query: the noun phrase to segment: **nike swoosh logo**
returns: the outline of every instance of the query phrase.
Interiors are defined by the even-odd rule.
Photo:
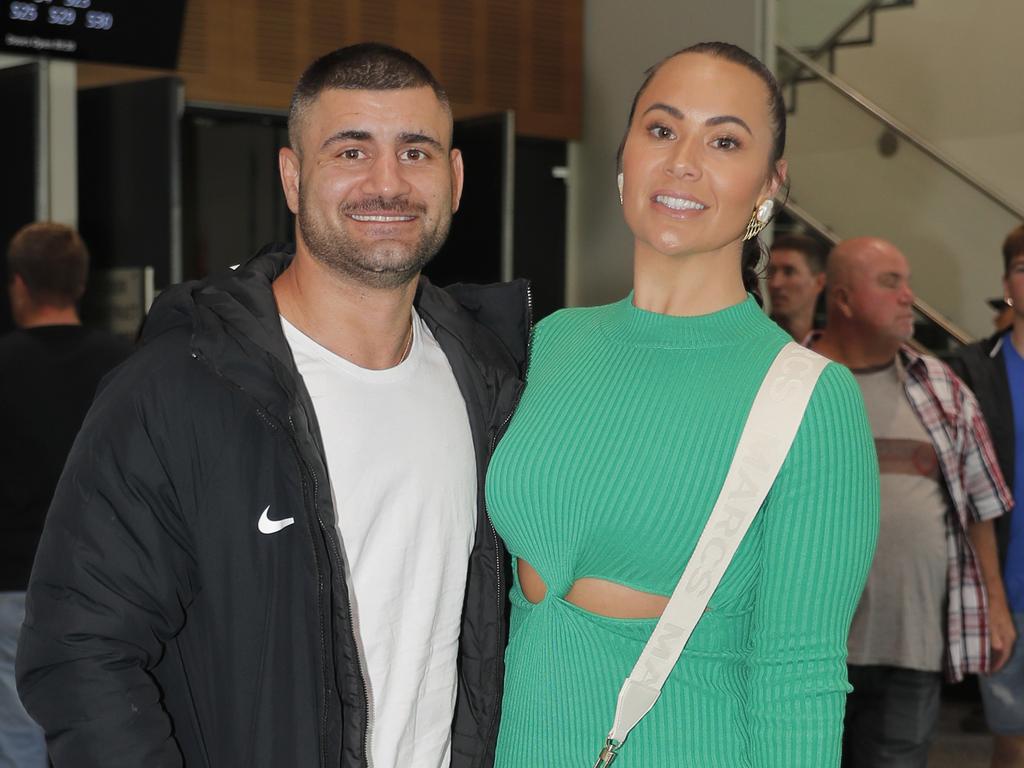
[[[269,518],[269,512],[270,506],[268,505],[261,515],[258,522],[258,528],[261,533],[266,534],[274,534],[295,523],[294,517],[290,517],[278,520],[273,520]]]

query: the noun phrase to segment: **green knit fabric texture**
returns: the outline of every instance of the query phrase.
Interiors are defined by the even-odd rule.
[[[718,495],[751,405],[770,364],[789,337],[765,316],[753,299],[707,316],[676,317],[639,310],[629,297],[613,305],[557,312],[536,327],[526,392],[491,462],[485,492],[493,523],[514,557],[530,563],[544,579],[548,593],[538,605],[527,601],[515,575],[496,768],[590,768],[611,726],[617,695],[656,623],[653,619],[616,619],[593,614],[562,599],[577,579],[590,576],[667,597],[674,590]],[[820,378],[787,461],[650,714],[632,731],[615,764],[616,768],[826,768],[839,765],[843,713],[848,686],[845,662],[848,629],[870,565],[878,530],[879,491],[876,453],[859,389],[848,369],[831,363]]]

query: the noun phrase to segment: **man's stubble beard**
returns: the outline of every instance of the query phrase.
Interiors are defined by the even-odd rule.
[[[402,287],[417,278],[422,269],[431,261],[447,239],[452,219],[450,207],[440,210],[433,229],[424,231],[418,241],[410,247],[387,241],[372,245],[369,249],[349,236],[341,226],[334,228],[326,221],[313,215],[303,191],[300,187],[298,220],[301,235],[311,255],[318,261],[339,274],[375,289],[394,289]],[[353,205],[343,205],[338,208],[339,217],[358,211],[388,212],[397,215],[415,214],[422,221],[426,220],[427,206],[375,198]]]

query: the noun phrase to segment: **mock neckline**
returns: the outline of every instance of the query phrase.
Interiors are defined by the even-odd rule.
[[[689,316],[678,316],[648,311],[634,306],[632,290],[625,298],[608,306],[603,329],[609,338],[617,342],[633,346],[672,349],[688,349],[734,345],[765,333],[773,326],[753,296],[748,294],[745,301],[708,314]]]

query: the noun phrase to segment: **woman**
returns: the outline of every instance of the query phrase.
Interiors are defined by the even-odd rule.
[[[684,50],[653,67],[635,98],[622,148],[620,187],[625,219],[634,236],[634,292],[617,304],[558,312],[536,328],[527,389],[491,464],[486,490],[493,521],[513,556],[512,613],[496,768],[591,766],[611,725],[618,689],[636,661],[693,550],[724,480],[751,402],[777,352],[789,340],[745,291],[756,285],[757,241],[743,242],[770,218],[770,202],[784,180],[785,109],[775,80],[760,62],[734,46],[712,42]],[[814,768],[838,765],[846,682],[845,636],[870,563],[877,529],[877,463],[860,396],[850,372],[833,364],[821,376],[785,465],[650,714],[632,731],[615,764],[619,768],[668,766]]]

